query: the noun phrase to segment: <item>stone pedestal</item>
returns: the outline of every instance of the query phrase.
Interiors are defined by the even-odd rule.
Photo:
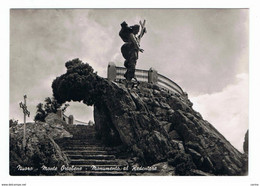
[[[110,81],[115,81],[116,77],[116,67],[115,63],[111,62],[109,62],[108,66],[107,75],[107,79]]]
[[[74,117],[75,116],[71,115],[70,114],[68,123],[72,125],[74,124]]]
[[[157,70],[156,70],[152,68],[150,68],[148,72],[148,83],[156,84],[158,81],[158,75]]]
[[[56,113],[61,120],[63,118],[63,114],[61,109],[57,109],[57,112]]]

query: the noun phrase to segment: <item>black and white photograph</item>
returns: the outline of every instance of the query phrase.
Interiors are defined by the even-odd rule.
[[[218,185],[241,186],[258,186],[260,181],[258,173],[259,161],[259,93],[259,50],[260,46],[259,7],[256,0],[218,1],[193,0],[173,1],[139,1],[97,0],[93,1],[69,0],[60,1],[54,0],[11,0],[2,3],[0,9],[1,30],[0,39],[2,59],[0,76],[1,84],[1,103],[0,110],[2,124],[0,130],[0,182],[1,186],[67,185],[150,185],[187,185],[198,186]]]
[[[124,8],[99,9],[83,8],[68,9],[54,8],[50,9],[46,8],[37,9],[31,8],[11,8],[10,13],[10,41],[9,144],[9,176],[248,176],[249,146],[249,8],[172,8],[160,9],[142,8],[138,9]]]

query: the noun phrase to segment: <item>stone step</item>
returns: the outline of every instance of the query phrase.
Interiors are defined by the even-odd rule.
[[[76,129],[80,128],[86,130],[95,130],[95,126],[81,125],[74,124],[72,125],[68,125],[67,128],[74,128],[72,129],[76,128]]]
[[[80,129],[76,127],[75,128],[73,127],[68,127],[65,129],[70,130],[74,132],[77,132],[84,131],[86,134],[90,132],[96,132],[95,128],[82,128]]]
[[[89,175],[90,176],[123,176],[127,174],[124,172],[119,172],[103,171],[78,171],[74,173],[74,175],[79,176]]]
[[[96,136],[94,135],[83,135],[81,136],[71,133],[73,135],[73,139],[76,140],[96,140]]]
[[[95,127],[93,126],[84,126],[74,125],[70,125],[72,126],[67,126],[67,129],[75,129],[73,130],[81,128],[82,130],[89,131],[90,130],[95,131]]]
[[[96,135],[95,134],[91,134],[78,136],[75,134],[73,135],[73,133],[71,133],[73,136],[73,139],[77,140],[84,139],[96,139]]]
[[[65,149],[72,150],[70,149],[74,150],[72,149],[78,150],[76,149],[80,150],[84,150],[84,148],[88,148],[86,150],[93,148],[96,150],[105,149],[111,150],[112,149],[111,147],[107,147],[103,145],[90,144],[86,145],[83,144],[79,145],[80,144],[76,145],[72,145],[60,144],[58,145],[62,148],[60,149]]]
[[[70,162],[71,165],[115,165],[115,164],[117,165],[118,164],[123,166],[124,165],[123,163],[125,162],[121,162],[117,160],[107,160],[91,159],[88,160],[84,159],[71,159]],[[127,165],[126,161],[125,164],[126,165]]]
[[[95,141],[99,142],[101,141],[97,139],[93,136],[90,136],[86,137],[74,137],[72,141],[76,140],[81,141]]]
[[[65,128],[67,129],[71,129],[72,130],[73,129],[75,131],[82,131],[80,130],[89,131],[96,131],[94,127],[83,127],[81,128],[77,126],[69,126]]]
[[[96,131],[92,129],[85,130],[81,130],[77,129],[69,128],[68,131],[69,132],[76,134],[83,135],[81,134],[87,135],[92,134],[96,134]]]
[[[61,142],[63,143],[58,143],[59,145],[64,146],[89,146],[87,145],[92,146],[105,146],[101,143],[93,142],[89,142],[75,143],[71,142],[73,143],[69,142]]]
[[[85,139],[81,138],[83,139],[76,138],[72,137],[74,138],[70,138],[62,139],[62,141],[71,141],[80,142]],[[95,138],[92,138],[88,140],[95,140],[99,141],[99,140]]]
[[[115,154],[115,152],[113,151],[104,151],[98,150],[100,151],[96,150],[75,150],[77,151],[73,150],[65,150],[67,151],[62,151],[65,153],[69,155],[97,155],[95,154],[104,155],[108,155]]]
[[[99,140],[95,139],[66,139],[65,141],[65,139],[60,142],[62,143],[80,143],[78,144],[85,143],[91,143],[89,142],[94,143],[92,142],[99,143],[103,143]]]
[[[92,146],[66,146],[62,148],[67,151],[68,150],[91,150],[95,151],[93,150],[100,151],[114,151],[112,148],[108,147]]]
[[[98,154],[92,155],[84,155],[78,154],[80,155],[66,155],[71,159],[94,159],[109,160],[114,160],[116,157],[113,155],[102,155]]]
[[[71,144],[91,144],[89,143],[93,144],[95,143],[96,144],[102,144],[102,142],[94,139],[89,140],[87,139],[82,139],[78,140],[77,141],[75,140],[65,140],[58,143]]]
[[[102,142],[101,141],[97,139],[91,138],[87,139],[89,138],[85,138],[77,139],[73,138],[71,139],[63,139],[55,140],[57,143],[62,144],[90,144],[88,143],[97,144],[102,144]]]
[[[66,149],[69,148],[76,148],[74,149],[81,148],[87,148],[85,147],[94,148],[110,148],[103,145],[95,144],[59,144],[59,146]]]

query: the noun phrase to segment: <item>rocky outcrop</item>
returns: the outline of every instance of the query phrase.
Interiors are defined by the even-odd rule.
[[[53,170],[57,167],[61,167],[63,165],[68,165],[68,160],[65,154],[61,150],[55,141],[56,140],[63,138],[71,137],[72,135],[64,129],[64,123],[58,118],[56,114],[49,114],[46,118],[46,122],[26,123],[26,146],[24,150],[22,146],[23,136],[23,124],[19,124],[10,128],[10,175],[51,175],[58,174],[60,170]]]
[[[110,82],[94,73],[92,67],[83,63],[80,60],[76,59],[66,63],[67,72],[54,80],[52,85],[54,97],[61,103],[68,101],[81,101],[88,105],[94,105],[94,111],[95,123],[100,136],[104,141],[108,141],[121,143],[131,149],[135,156],[139,157],[143,165],[150,165],[162,162],[168,161],[168,164],[174,166],[176,174],[183,175],[194,175],[198,173],[220,175],[242,175],[244,169],[245,161],[241,153],[236,149],[209,123],[202,118],[200,114],[192,109],[192,104],[186,96],[179,95],[171,93],[155,85],[146,83],[142,83],[136,88],[126,88],[124,84]]]
[[[248,136],[249,130],[247,130],[247,131],[244,138],[243,149],[245,154],[248,154]]]
[[[248,140],[249,130],[247,130],[246,134],[245,134],[243,146],[244,154],[243,154],[245,161],[245,165],[247,166],[244,166],[244,171],[243,169],[244,175],[248,175],[248,151],[249,149],[248,144]]]

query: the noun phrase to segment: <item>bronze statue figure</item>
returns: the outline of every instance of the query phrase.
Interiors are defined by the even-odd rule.
[[[145,24],[145,19],[143,23],[140,20],[140,24],[140,25],[138,25],[134,25],[129,27],[127,23],[125,22],[121,23],[121,29],[119,33],[120,38],[126,43],[121,47],[121,52],[123,56],[125,59],[124,65],[127,69],[126,73],[124,75],[125,79],[126,77],[127,82],[131,82],[132,79],[138,80],[135,77],[135,68],[138,57],[139,50],[141,52],[145,51],[144,50],[140,48],[140,41],[146,31]],[[140,28],[141,24],[141,31],[139,35],[137,37],[137,33],[138,35]]]

